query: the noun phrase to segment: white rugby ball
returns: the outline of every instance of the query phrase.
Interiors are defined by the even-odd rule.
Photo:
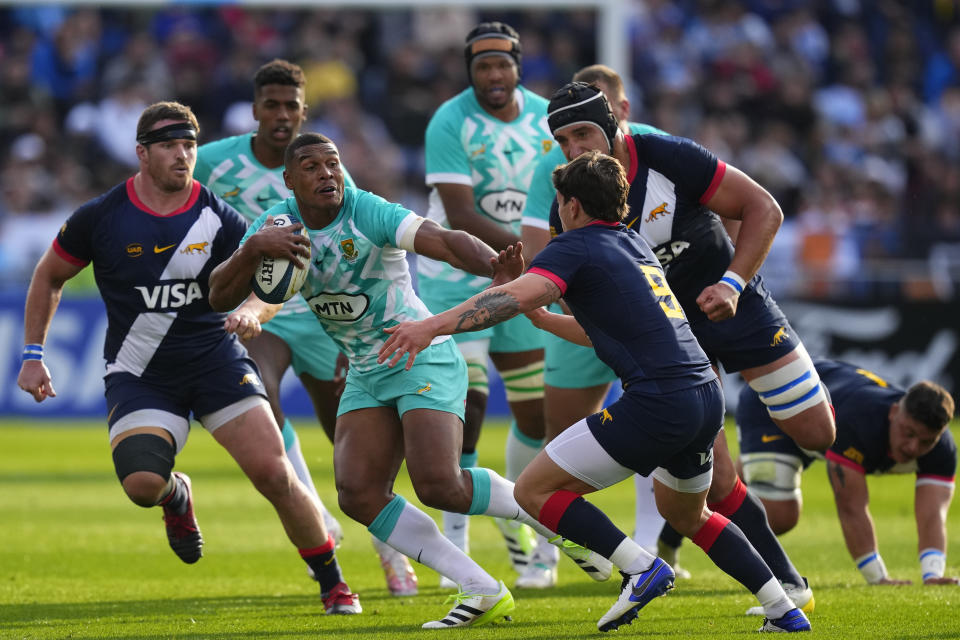
[[[264,256],[260,260],[252,280],[252,288],[257,297],[266,302],[274,304],[285,302],[298,293],[303,285],[309,268],[310,260],[310,247],[307,245],[308,256],[299,258],[306,268],[299,268],[290,260],[286,258],[275,258]],[[290,226],[299,222],[291,216],[284,213],[273,217],[273,226]],[[305,234],[303,227],[294,233],[301,235]]]

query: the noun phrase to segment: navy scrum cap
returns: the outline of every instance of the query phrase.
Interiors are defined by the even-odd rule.
[[[519,36],[515,29],[504,23],[497,21],[479,23],[466,37],[466,44],[464,52],[468,76],[472,84],[471,65],[476,58],[492,55],[507,55],[513,59],[519,72],[522,58]]]
[[[582,82],[572,82],[565,85],[551,96],[548,106],[548,124],[552,134],[561,128],[574,124],[585,123],[595,125],[603,131],[612,152],[618,128],[618,123],[604,94],[598,87]]]

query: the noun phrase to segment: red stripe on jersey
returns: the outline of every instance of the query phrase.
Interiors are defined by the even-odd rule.
[[[850,468],[862,474],[865,474],[865,469],[864,467],[837,453],[829,449],[825,454],[825,458],[833,462]]]
[[[537,519],[546,527],[552,531],[557,532],[560,520],[573,501],[580,497],[580,494],[571,491],[563,490],[558,490],[549,497],[542,507]]]
[[[126,191],[129,198],[134,205],[143,211],[151,215],[161,217],[169,217],[183,213],[191,209],[199,198],[201,186],[199,181],[193,179],[190,195],[185,203],[179,209],[167,214],[161,214],[153,210],[148,206],[142,202],[136,192],[134,185],[134,177],[130,177],[126,183]]]
[[[599,226],[615,227],[622,222],[619,221],[613,222],[601,220],[595,220],[584,226],[600,225]]]
[[[730,520],[721,514],[715,512],[710,517],[693,537],[692,541],[706,552],[708,552]]]
[[[713,196],[717,190],[726,172],[726,163],[718,159],[715,174],[708,188],[701,197],[699,201],[702,204],[706,204]]]
[[[83,268],[89,263],[89,261],[85,261],[75,257],[67,252],[59,243],[57,238],[55,238],[52,245],[53,250],[57,255],[72,265]]]
[[[560,288],[562,296],[566,292],[567,286],[566,282],[561,278],[555,274],[539,267],[533,267],[528,270],[529,273],[544,277],[550,280]]]
[[[627,148],[629,153],[630,167],[627,176],[627,182],[631,184],[636,176],[638,169],[638,162],[637,158],[638,156],[633,136],[626,136],[625,139],[627,143]]]

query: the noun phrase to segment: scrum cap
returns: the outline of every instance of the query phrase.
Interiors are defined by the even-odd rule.
[[[596,126],[603,132],[608,142],[610,152],[612,152],[619,124],[603,92],[595,86],[582,82],[572,82],[565,85],[551,96],[548,106],[548,124],[552,133],[566,126],[584,123]]]
[[[479,23],[466,37],[465,55],[468,77],[472,84],[471,66],[475,59],[491,55],[506,55],[513,59],[519,72],[521,65],[521,49],[518,33],[510,25],[497,21]]]

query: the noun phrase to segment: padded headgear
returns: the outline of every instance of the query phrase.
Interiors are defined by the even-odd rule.
[[[565,85],[551,96],[548,106],[548,124],[552,134],[559,129],[573,124],[586,123],[596,126],[604,133],[609,145],[609,150],[612,154],[618,129],[618,122],[604,93],[594,85],[576,81]]]
[[[469,32],[466,38],[466,45],[464,51],[468,77],[472,85],[471,65],[476,58],[492,55],[507,55],[514,60],[519,74],[521,67],[522,55],[518,32],[509,25],[498,21],[482,22]]]

